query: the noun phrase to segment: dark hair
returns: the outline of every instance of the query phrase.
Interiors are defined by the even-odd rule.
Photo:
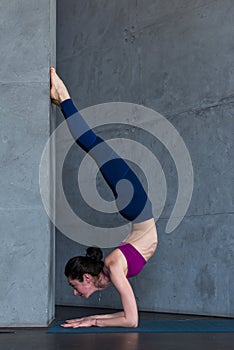
[[[79,256],[71,258],[66,264],[64,274],[65,272],[66,277],[70,277],[72,279],[78,279],[81,283],[83,280],[83,276],[86,272],[87,273],[95,277],[99,277],[98,276],[103,269],[104,263],[102,260],[103,256],[102,250],[98,247],[89,247],[86,251],[86,256]]]

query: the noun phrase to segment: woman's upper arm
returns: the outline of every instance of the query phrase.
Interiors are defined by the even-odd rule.
[[[132,288],[123,271],[119,265],[118,267],[116,263],[115,265],[110,268],[110,277],[113,284],[119,293],[120,295],[124,311],[124,315],[126,319],[133,327],[137,327],[138,323],[138,313],[136,301],[134,293]]]

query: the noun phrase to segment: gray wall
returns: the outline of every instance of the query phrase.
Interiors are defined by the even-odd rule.
[[[234,71],[233,23],[234,11],[233,0],[157,1],[150,0],[144,1],[121,0],[115,1],[66,1],[59,0],[57,18],[57,66],[60,74],[67,84],[74,99],[80,109],[100,103],[114,101],[123,101],[141,104],[156,110],[165,116],[179,132],[187,146],[193,163],[194,175],[194,190],[191,203],[186,215],[182,222],[172,234],[165,234],[165,227],[174,204],[178,185],[175,166],[163,147],[156,141],[148,145],[155,153],[162,164],[167,179],[168,189],[166,206],[157,224],[159,236],[159,244],[156,253],[141,273],[131,280],[140,310],[149,310],[201,314],[234,316],[233,255],[234,251],[233,178],[233,153]],[[105,307],[120,307],[120,300],[114,290],[103,292],[102,300],[98,304],[98,295],[93,296],[87,301],[74,296],[63,275],[64,263],[72,256],[84,253],[86,247],[66,238],[61,232],[57,231],[56,253],[56,303],[64,305],[87,305]],[[73,209],[78,213],[81,208],[76,196],[76,187],[77,167],[83,155],[75,146],[70,153],[64,172],[64,186]],[[110,132],[114,135],[114,129],[107,132],[100,129],[102,136],[108,138]],[[135,136],[143,143],[143,137],[140,133]],[[63,120],[60,114],[57,119],[58,123]],[[101,219],[95,215],[98,224]],[[105,255],[111,250],[105,249]]]
[[[45,1],[28,0],[24,1],[14,0],[1,0],[0,5],[1,58],[0,75],[0,130],[1,136],[0,159],[1,168],[0,187],[0,233],[1,237],[0,260],[0,326],[46,326],[54,316],[54,233],[42,204],[39,187],[39,165],[43,149],[50,134],[50,117],[51,111],[49,95],[49,64],[55,64],[56,24],[56,4],[54,0]]]

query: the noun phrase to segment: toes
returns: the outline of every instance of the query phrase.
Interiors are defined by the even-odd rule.
[[[52,65],[50,68],[50,72],[53,73],[55,73],[55,69]]]

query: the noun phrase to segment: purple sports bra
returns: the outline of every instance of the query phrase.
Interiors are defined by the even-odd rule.
[[[116,248],[120,249],[120,250],[125,257],[127,262],[128,267],[128,271],[126,277],[130,278],[137,275],[143,268],[147,261],[144,258],[138,251],[134,246],[129,243],[125,242],[123,242]],[[109,277],[104,271],[103,272],[104,276]]]

